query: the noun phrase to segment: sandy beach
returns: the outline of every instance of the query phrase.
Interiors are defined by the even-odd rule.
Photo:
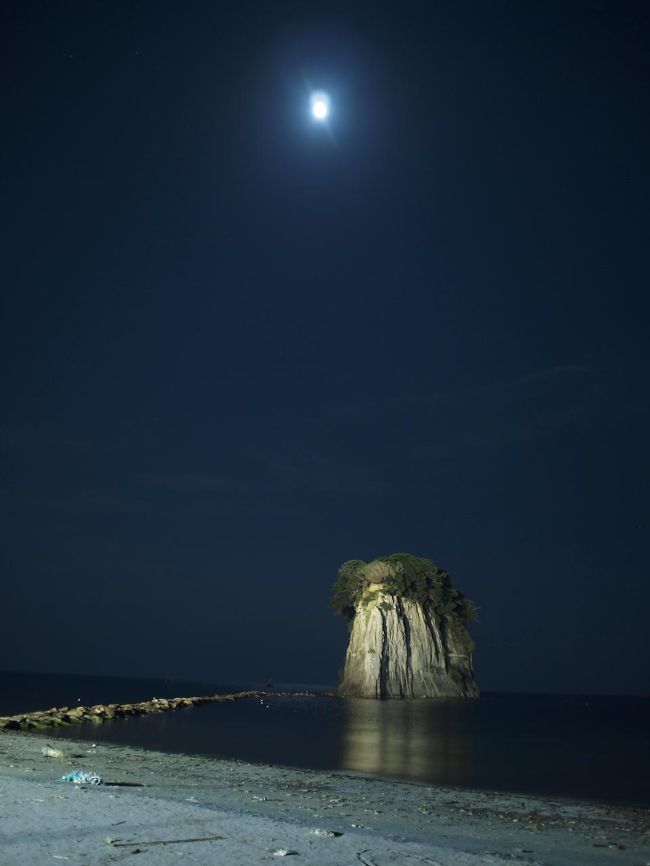
[[[643,866],[650,863],[650,815],[648,810],[444,788],[337,773],[308,771],[66,740],[51,744],[67,753],[61,758],[43,757],[44,736],[18,732],[3,732],[0,736],[0,864],[39,864],[57,861],[75,864],[146,863],[248,864],[258,862],[282,862],[289,856],[296,862],[332,866],[426,863],[441,866],[474,866],[512,861],[530,864],[619,864],[623,866]],[[80,786],[55,781],[77,767],[99,774],[104,782],[98,786]]]

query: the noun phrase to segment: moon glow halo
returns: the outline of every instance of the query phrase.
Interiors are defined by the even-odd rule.
[[[310,98],[310,107],[312,116],[316,121],[323,122],[328,118],[330,111],[330,100],[328,95],[323,91],[315,91]]]

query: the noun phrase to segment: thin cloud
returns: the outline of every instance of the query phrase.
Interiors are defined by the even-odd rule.
[[[146,484],[180,494],[190,494],[203,493],[248,495],[259,491],[259,483],[254,480],[246,480],[201,473],[182,472],[169,474],[145,476],[144,480]]]

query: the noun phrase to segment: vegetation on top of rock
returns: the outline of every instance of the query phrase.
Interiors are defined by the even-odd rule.
[[[427,605],[439,616],[443,616],[463,626],[476,618],[476,607],[465,595],[453,586],[448,573],[430,560],[404,553],[397,553],[386,556],[381,556],[369,562],[361,560],[351,560],[341,564],[333,589],[331,601],[333,609],[351,623],[359,603],[370,598],[373,594],[380,591]]]

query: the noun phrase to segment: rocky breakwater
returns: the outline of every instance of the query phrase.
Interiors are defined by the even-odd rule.
[[[476,608],[451,582],[448,574],[429,560],[407,554],[394,554],[368,562],[353,560],[342,565],[334,588],[333,607],[349,621],[350,635],[343,675],[338,691],[341,696],[375,698],[469,698],[478,696],[478,689],[474,680],[472,659],[473,645],[466,626],[475,616]]]
[[[117,704],[100,704],[91,706],[55,707],[41,711],[28,712],[11,716],[0,717],[0,730],[38,730],[57,726],[88,722],[100,724],[108,720],[164,712],[197,706],[203,704],[269,696],[297,696],[312,697],[311,693],[303,692],[281,692],[243,691],[241,692],[188,697],[158,698],[140,702]]]

